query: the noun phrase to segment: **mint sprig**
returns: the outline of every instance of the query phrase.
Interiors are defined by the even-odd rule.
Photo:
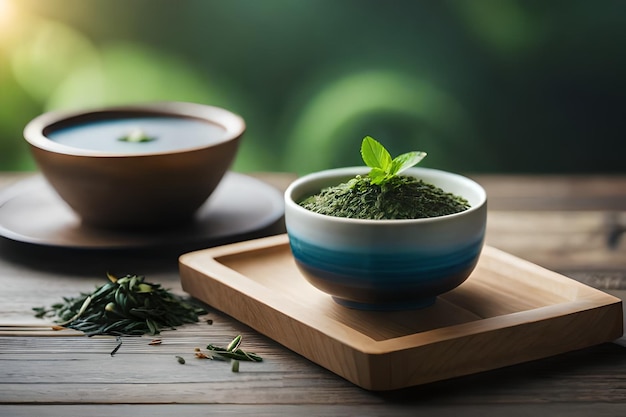
[[[383,184],[404,171],[420,162],[427,154],[420,151],[414,151],[402,154],[392,159],[391,155],[382,144],[369,136],[365,136],[362,142],[361,149],[361,156],[366,165],[372,168],[368,175],[370,179],[371,183],[380,185]]]
[[[141,129],[137,128],[138,129],[134,129],[125,136],[118,138],[119,141],[122,141],[136,143],[146,142],[153,141],[157,137],[149,136]]]

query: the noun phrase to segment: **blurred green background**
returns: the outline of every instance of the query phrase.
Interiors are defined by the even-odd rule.
[[[421,165],[461,172],[552,173],[626,173],[626,111],[626,0],[431,0],[0,0],[0,170],[36,170],[21,134],[27,121],[45,111],[159,100],[192,101],[221,106],[243,115],[249,126],[233,169],[240,171],[272,170],[302,173],[346,165],[362,165],[358,150],[363,136],[370,135],[384,143],[393,154],[420,149],[430,154]]]

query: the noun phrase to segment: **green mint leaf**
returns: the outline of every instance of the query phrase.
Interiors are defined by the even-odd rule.
[[[133,129],[128,135],[121,137],[117,140],[121,141],[138,143],[143,142],[147,142],[155,140],[157,138],[148,136],[143,132],[143,130],[136,128],[138,129]]]
[[[362,140],[361,153],[362,158],[366,165],[372,168],[378,168],[386,172],[390,169],[392,160],[391,156],[384,146],[370,136],[367,136]]]
[[[372,168],[368,174],[371,183],[380,185],[388,181],[395,176],[418,163],[427,155],[425,152],[415,151],[402,154],[393,159],[383,145],[370,136],[364,136],[361,147],[361,155],[366,165]]]
[[[368,175],[372,184],[377,184],[379,185],[385,182],[388,178],[388,173],[379,168],[372,168]]]
[[[417,151],[413,151],[398,156],[392,160],[391,169],[389,173],[393,176],[393,175],[397,175],[409,168],[417,164],[427,155],[426,152]]]

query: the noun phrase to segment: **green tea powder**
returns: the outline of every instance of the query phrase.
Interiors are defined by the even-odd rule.
[[[436,217],[460,212],[469,209],[469,203],[463,198],[447,192],[433,185],[411,176],[395,176],[380,184],[374,184],[369,176],[358,176],[346,183],[323,189],[320,193],[310,196],[299,203],[302,207],[317,213],[338,217],[378,220],[385,219],[412,219]]]

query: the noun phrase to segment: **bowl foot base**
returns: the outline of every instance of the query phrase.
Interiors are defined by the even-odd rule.
[[[345,307],[358,310],[379,311],[388,311],[411,310],[426,308],[434,304],[436,300],[436,297],[429,298],[412,301],[393,303],[364,303],[342,299],[332,296],[333,300],[337,303]]]

